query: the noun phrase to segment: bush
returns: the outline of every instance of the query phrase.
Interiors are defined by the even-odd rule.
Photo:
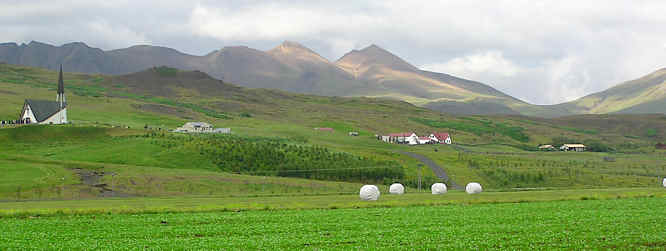
[[[606,145],[599,141],[588,141],[584,143],[586,146],[587,151],[596,152],[607,152],[614,151],[614,149],[613,149],[607,145]]]

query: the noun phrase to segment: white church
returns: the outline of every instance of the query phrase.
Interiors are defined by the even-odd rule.
[[[59,75],[57,93],[56,101],[26,99],[24,105],[23,110],[21,114],[20,123],[25,124],[64,124],[68,123],[67,118],[67,104],[64,92],[64,86],[63,79],[62,66],[61,64]]]

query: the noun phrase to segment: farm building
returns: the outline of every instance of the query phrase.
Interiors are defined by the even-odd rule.
[[[565,144],[560,147],[560,150],[565,151],[572,151],[581,152],[585,151],[586,147],[585,145],[581,144]]]
[[[404,133],[392,133],[388,135],[389,139],[388,143],[407,144],[411,145],[415,145],[419,144],[418,136],[414,133],[412,132],[408,132]]]
[[[656,149],[661,149],[666,150],[666,144],[659,143],[655,145]]]
[[[452,141],[450,136],[449,133],[432,133],[434,134],[430,134],[429,138],[433,140],[435,142],[441,144],[452,144]]]
[[[61,65],[59,74],[56,101],[26,99],[23,108],[19,121],[19,124],[67,124],[67,104],[64,92],[64,86],[62,70],[62,66]]]
[[[406,132],[404,133],[392,133],[386,136],[382,135],[375,135],[377,139],[388,143],[405,144],[413,145],[432,144],[451,144],[451,136],[447,133],[433,133],[428,136],[419,136],[413,132]]]
[[[189,122],[178,128],[174,130],[174,132],[193,133],[231,133],[231,129],[229,128],[214,128],[211,124],[203,122]]]
[[[390,141],[391,137],[390,136],[378,135],[377,134],[377,139],[388,143],[392,143]]]
[[[551,145],[542,145],[538,147],[539,150],[544,151],[551,151],[555,150],[555,147]]]
[[[436,141],[429,137],[418,137],[418,144],[432,144]]]

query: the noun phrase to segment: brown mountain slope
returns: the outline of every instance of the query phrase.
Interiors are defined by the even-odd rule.
[[[27,44],[5,43],[0,45],[0,62],[56,69],[62,63],[66,71],[118,75],[141,71],[148,68],[162,65],[185,70],[196,70],[207,73],[213,77],[247,87],[280,89],[293,92],[332,96],[357,96],[382,97],[401,100],[447,113],[468,114],[519,114],[546,117],[593,113],[649,113],[666,111],[666,99],[664,93],[665,70],[661,70],[643,78],[628,82],[606,91],[588,96],[576,101],[559,105],[543,106],[532,105],[512,97],[482,83],[471,81],[440,73],[424,71],[376,45],[372,45],[360,50],[354,50],[332,63],[313,51],[297,43],[287,41],[269,51],[262,51],[243,46],[225,47],[203,56],[188,55],[170,48],[144,45],[109,51],[89,47],[82,43],[73,43],[57,46],[34,42]]]
[[[445,74],[420,70],[400,58],[376,45],[372,45],[361,50],[355,50],[345,55],[336,62],[337,65],[359,80],[367,83],[376,90],[368,96],[396,98],[444,112],[453,113],[478,114],[501,113],[518,114],[513,108],[527,104],[488,86],[477,82],[458,78]]]
[[[209,74],[214,77],[248,87],[279,89],[294,92],[333,96],[358,96],[385,97],[402,100],[451,113],[515,113],[510,105],[523,103],[484,84],[453,77],[448,75],[422,71],[393,54],[375,45],[348,53],[335,63],[330,62],[315,52],[297,43],[288,41],[266,52],[242,46],[226,47],[203,56],[188,55],[169,48],[154,46],[135,46],[123,49],[107,51],[91,48],[81,43],[68,44],[58,47],[35,42],[28,44],[0,44],[0,60],[13,64],[32,65],[55,70],[61,62],[67,71],[91,73],[125,74],[163,65],[185,70],[198,70]],[[457,109],[465,106],[469,103],[475,103],[501,106],[500,109]],[[456,105],[450,106],[442,105],[452,102]],[[49,60],[42,60],[45,55]]]

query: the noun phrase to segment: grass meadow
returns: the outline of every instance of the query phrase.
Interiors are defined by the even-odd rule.
[[[575,249],[662,249],[666,244],[666,237],[663,233],[666,223],[662,210],[666,205],[666,199],[655,197],[607,200],[587,200],[467,205],[469,204],[354,209],[316,210],[272,210],[186,213],[112,214],[39,216],[16,218],[0,218],[0,249],[20,249],[26,247],[38,249],[304,249],[312,250],[327,249]]]

